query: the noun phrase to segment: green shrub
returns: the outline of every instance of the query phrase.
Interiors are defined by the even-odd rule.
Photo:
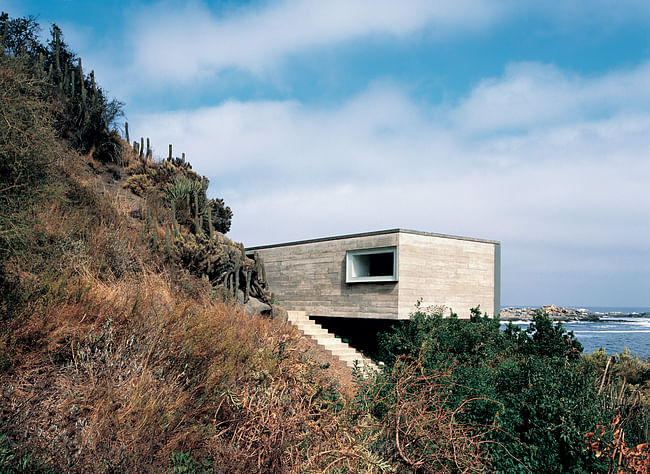
[[[580,363],[581,344],[559,324],[553,324],[546,315],[538,313],[527,331],[511,325],[501,332],[499,318],[486,318],[476,307],[469,320],[461,320],[455,317],[443,318],[441,314],[417,310],[409,321],[399,322],[392,333],[383,334],[380,339],[381,358],[391,369],[402,356],[420,359],[425,373],[435,374],[450,368],[449,396],[444,401],[450,411],[465,407],[457,418],[472,426],[497,427],[488,432],[490,461],[495,472],[595,472],[603,468],[602,462],[585,449],[583,435],[598,423],[607,420],[610,413],[603,412],[599,404],[594,371]],[[389,381],[383,386],[389,389],[392,385]],[[471,403],[464,405],[469,399],[478,399]],[[381,417],[381,410],[374,412]]]

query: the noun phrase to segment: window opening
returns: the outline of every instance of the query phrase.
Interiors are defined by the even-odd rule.
[[[384,248],[356,250],[346,252],[346,282],[350,283],[357,282],[368,282],[397,281],[397,251],[396,247],[388,247]]]

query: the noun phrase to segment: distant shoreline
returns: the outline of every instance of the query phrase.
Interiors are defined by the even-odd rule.
[[[532,320],[537,311],[541,311],[549,315],[552,320],[559,321],[598,321],[605,317],[650,317],[650,312],[625,312],[621,311],[609,312],[603,312],[593,311],[586,309],[580,309],[549,305],[540,307],[506,307],[501,309],[499,318],[503,321],[528,320]]]

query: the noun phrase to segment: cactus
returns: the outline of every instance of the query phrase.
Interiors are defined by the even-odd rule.
[[[171,203],[172,218],[172,222],[173,232],[174,237],[178,237],[178,225],[176,217],[176,202],[174,199]]]
[[[138,151],[139,145],[137,141],[133,141],[133,151],[137,156],[139,149]]]
[[[97,86],[96,84],[94,70],[91,70],[90,74],[91,86],[92,98],[95,99],[97,94]]]
[[[60,29],[54,24],[53,29],[55,48],[54,54],[55,56],[55,66],[56,80],[60,88],[62,87],[62,83],[60,61]]]
[[[188,206],[189,209],[189,197],[194,191],[192,181],[183,176],[177,176],[173,183],[168,183],[165,190],[166,194],[166,200],[170,203],[172,211],[172,221],[174,232],[174,237],[178,236],[178,224],[176,218],[176,207],[178,202],[182,199],[187,200]]]
[[[3,23],[2,28],[2,32],[0,35],[0,56],[4,56],[5,50],[5,44],[8,33],[9,18],[7,13],[3,12],[1,18],[0,16],[0,20]]]
[[[78,58],[78,72],[80,83],[80,93],[83,105],[84,104],[85,104],[86,99],[86,95],[85,82],[83,73],[82,62],[81,58]]]
[[[68,86],[70,81],[69,70],[67,62],[65,65],[62,85],[63,90],[67,93],[69,88]]]
[[[147,204],[146,211],[145,230],[148,233],[150,231],[151,227],[151,214],[149,206]]]
[[[172,254],[171,249],[171,239],[170,232],[168,227],[166,227],[165,230],[165,250],[169,258],[171,259]]]
[[[71,71],[70,72],[71,79],[70,82],[70,96],[73,97],[75,96],[75,71],[73,70]]]
[[[42,52],[39,52],[39,56],[37,61],[37,65],[38,73],[39,77],[43,77],[44,69],[44,56]]]
[[[141,137],[140,142],[139,153],[139,157],[142,159],[144,155],[144,139],[145,138]]]
[[[209,236],[210,240],[214,240],[214,227],[212,221],[212,206],[208,204],[207,206],[206,204],[207,210],[207,216],[208,222]]]
[[[195,230],[195,234],[198,235],[202,234],[201,223],[199,211],[199,204],[198,197],[199,191],[195,190],[193,194],[194,194],[194,212]]]
[[[129,143],[130,143],[130,139],[129,132],[128,122],[125,122],[125,128],[126,142]]]
[[[169,151],[168,160],[172,161],[172,144],[169,144]]]
[[[157,225],[154,225],[153,230],[152,238],[152,242],[153,248],[157,250],[158,248],[158,238]]]

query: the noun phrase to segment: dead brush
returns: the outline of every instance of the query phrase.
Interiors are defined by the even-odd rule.
[[[148,273],[108,282],[86,275],[89,288],[83,297],[52,300],[14,333],[20,344],[15,355],[21,362],[10,379],[5,375],[1,406],[2,414],[25,446],[49,454],[51,465],[70,471],[161,470],[169,464],[172,453],[182,450],[207,459],[231,472],[262,471],[300,471],[303,466],[322,466],[332,459],[318,454],[335,446],[341,452],[355,452],[353,437],[336,433],[335,427],[347,429],[340,414],[345,404],[332,383],[325,378],[321,365],[309,359],[293,332],[282,323],[248,315],[239,306],[186,297],[169,283],[169,276]],[[65,286],[70,297],[73,289]]]
[[[381,416],[385,440],[390,442],[395,455],[407,470],[419,472],[460,472],[465,473],[490,471],[486,446],[488,433],[497,428],[493,426],[479,426],[462,422],[461,418],[468,405],[475,401],[484,399],[469,399],[453,409],[448,404],[451,395],[453,364],[435,372],[425,371],[420,357],[413,359],[402,357],[394,364],[391,376],[378,379],[372,390],[361,392],[362,405],[385,412]]]

